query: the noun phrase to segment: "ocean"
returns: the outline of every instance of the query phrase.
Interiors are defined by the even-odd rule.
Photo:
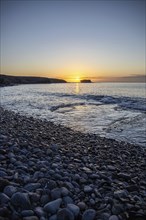
[[[5,108],[27,116],[31,116],[51,121],[57,124],[61,124],[74,130],[86,133],[92,133],[97,134],[100,136],[143,146],[146,146],[146,89],[144,83],[65,83],[61,84],[44,84],[22,85],[1,88],[1,106]]]

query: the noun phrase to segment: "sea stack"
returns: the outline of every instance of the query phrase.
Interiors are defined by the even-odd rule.
[[[80,83],[92,83],[92,81],[88,79],[86,80],[81,80]]]

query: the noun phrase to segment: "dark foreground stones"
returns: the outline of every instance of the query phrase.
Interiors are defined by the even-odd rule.
[[[48,122],[22,116],[7,111],[0,108],[1,121],[0,136],[0,220],[74,220],[146,220],[146,160],[146,149],[141,147],[132,145],[125,143],[98,137],[99,136],[88,134],[83,134],[79,132],[75,132],[70,129]]]

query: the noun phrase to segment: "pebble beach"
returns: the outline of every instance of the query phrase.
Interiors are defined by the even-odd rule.
[[[6,220],[10,219],[15,220],[93,220],[146,220],[146,148],[126,143],[100,137],[94,134],[84,134],[70,129],[60,125],[56,125],[51,122],[24,116],[0,108],[1,121],[0,122],[0,216],[0,220]]]

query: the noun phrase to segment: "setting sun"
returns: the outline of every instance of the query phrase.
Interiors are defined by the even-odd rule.
[[[80,77],[78,75],[75,79],[75,82],[80,82]]]

